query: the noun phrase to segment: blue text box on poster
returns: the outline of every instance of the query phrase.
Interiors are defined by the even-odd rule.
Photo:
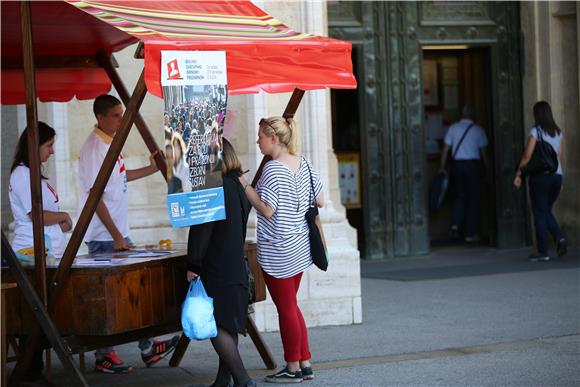
[[[226,219],[224,200],[224,196],[223,187],[218,187],[191,192],[179,193],[168,195],[168,211],[170,215],[170,220],[173,227],[182,227]]]

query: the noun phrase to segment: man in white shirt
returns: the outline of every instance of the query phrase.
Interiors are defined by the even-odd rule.
[[[453,208],[453,222],[451,228],[451,235],[456,237],[463,233],[466,242],[478,242],[480,239],[478,235],[479,221],[479,199],[481,172],[481,159],[487,171],[489,165],[486,150],[488,140],[484,130],[473,122],[473,112],[470,106],[465,105],[462,112],[462,119],[450,126],[444,138],[445,143],[441,157],[440,172],[446,173],[445,166],[450,148],[452,152],[451,169],[451,176],[455,193],[455,200]]]
[[[150,165],[134,170],[126,170],[122,154],[120,154],[96,210],[96,215],[92,219],[89,225],[84,239],[90,254],[107,253],[129,249],[133,245],[129,237],[128,214],[128,199],[127,182],[151,175],[158,170],[153,158],[156,154],[150,155]],[[97,123],[80,150],[79,163],[79,212],[83,208],[115,134],[120,126],[123,115],[123,107],[118,99],[110,95],[101,95],[94,100],[93,109]],[[169,340],[163,341],[146,339],[139,342],[143,360],[148,367],[155,363],[174,349],[178,335]],[[117,356],[113,347],[99,348],[95,353],[96,361],[96,371],[108,373],[127,373],[132,371],[132,367],[124,364]]]

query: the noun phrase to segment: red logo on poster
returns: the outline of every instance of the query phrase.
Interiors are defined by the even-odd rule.
[[[167,66],[168,80],[181,79],[180,73],[179,71],[177,58],[167,63]]]

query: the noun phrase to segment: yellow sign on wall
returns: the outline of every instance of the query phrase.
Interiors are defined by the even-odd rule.
[[[347,208],[361,208],[361,189],[360,166],[360,156],[358,153],[350,152],[345,152],[343,153],[337,153],[337,157],[339,166],[339,181],[341,200],[342,204]]]

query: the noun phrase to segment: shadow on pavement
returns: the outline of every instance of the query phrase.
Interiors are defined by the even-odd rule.
[[[418,281],[501,274],[531,271],[562,269],[575,269],[580,267],[580,252],[576,250],[570,251],[562,258],[554,258],[548,262],[528,262],[526,258],[530,252],[529,248],[513,250],[500,250],[476,246],[463,246],[459,247],[437,247],[430,255],[419,257],[406,257],[373,261],[367,261],[361,260],[361,274],[363,278],[380,279],[399,281]]]

